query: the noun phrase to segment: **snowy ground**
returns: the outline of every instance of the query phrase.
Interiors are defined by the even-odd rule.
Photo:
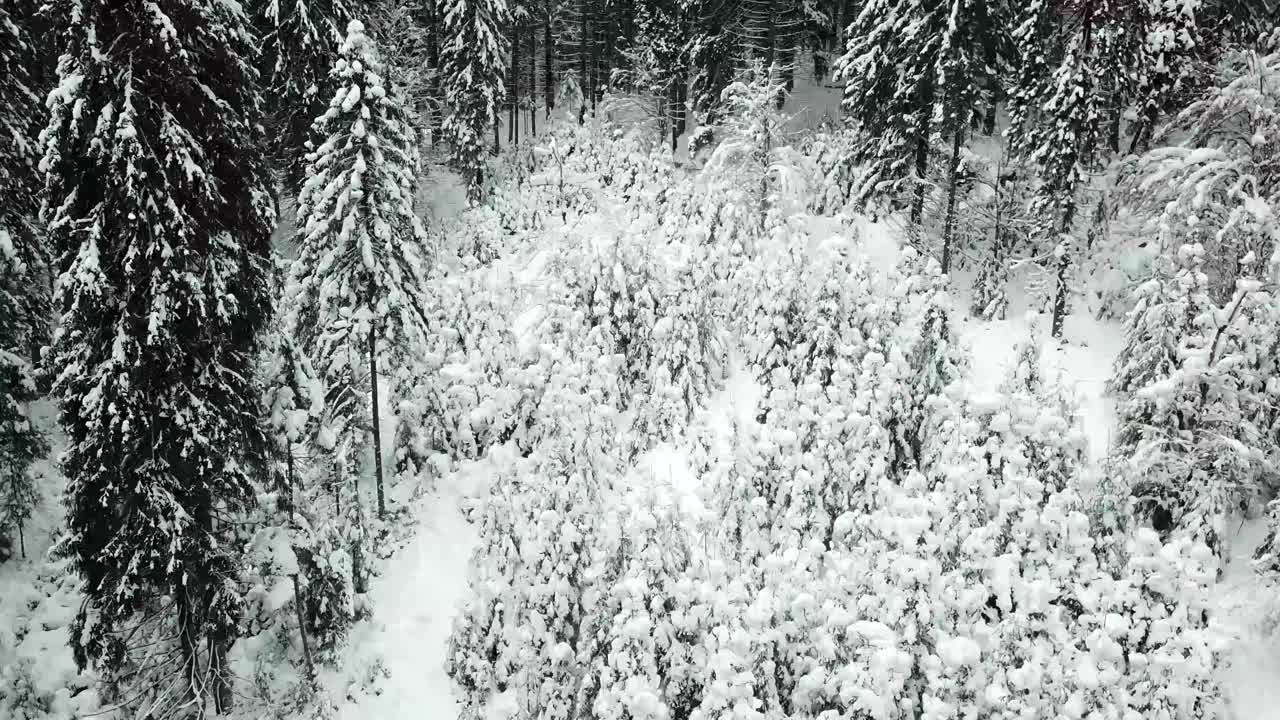
[[[357,626],[350,640],[350,651],[344,653],[347,673],[360,674],[368,667],[382,665],[383,677],[373,684],[372,691],[347,698],[335,715],[341,720],[412,720],[456,718],[457,714],[444,664],[444,652],[456,607],[467,587],[466,574],[474,539],[473,530],[461,513],[457,488],[447,488],[425,500],[411,542],[385,563],[380,576],[371,580],[368,598],[373,617]]]

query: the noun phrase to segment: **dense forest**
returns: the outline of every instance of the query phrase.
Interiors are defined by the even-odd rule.
[[[391,672],[359,644],[381,610],[372,591],[438,505],[460,512],[473,536],[447,643],[435,643],[451,685],[445,700],[462,720],[1198,719],[1250,717],[1223,686],[1233,656],[1217,610],[1242,523],[1264,528],[1245,553],[1258,597],[1280,595],[1280,7],[1257,0],[8,0],[0,4],[0,691],[0,718],[384,717],[359,705]],[[1108,375],[1106,427],[1086,423],[1068,372],[1044,361],[1111,323],[1121,341]],[[973,332],[1026,316],[998,386],[982,388]],[[684,484],[657,474],[655,457],[679,457]],[[420,578],[417,593],[448,593],[441,578]]]

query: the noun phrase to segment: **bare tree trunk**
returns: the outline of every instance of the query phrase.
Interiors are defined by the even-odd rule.
[[[518,114],[519,84],[520,28],[513,19],[511,29],[511,48],[509,74],[508,105],[509,109],[509,123],[507,136],[508,144],[518,143],[519,132],[518,127],[519,118]]]
[[[948,184],[948,197],[943,239],[941,266],[941,271],[945,274],[949,272],[952,253],[957,187],[963,131],[962,127],[957,127],[954,132]]]
[[[528,93],[530,100],[530,139],[537,135],[536,111],[536,102],[537,40],[536,25],[530,22],[528,34],[529,58]]]
[[[1057,269],[1055,283],[1055,295],[1051,323],[1051,336],[1055,338],[1061,337],[1065,320],[1069,290],[1068,284],[1071,261],[1071,242],[1068,235],[1074,216],[1075,206],[1073,202],[1065,210],[1060,230],[1059,243],[1062,251],[1058,254]]]
[[[670,132],[670,146],[673,157],[677,149],[679,136],[681,131],[679,124],[678,116],[680,112],[679,101],[679,84],[678,79],[673,79],[670,84],[667,103],[667,114],[670,120],[669,126]]]
[[[1051,328],[1051,335],[1055,338],[1061,338],[1065,319],[1068,290],[1068,275],[1070,264],[1070,249],[1068,241],[1062,239],[1062,251],[1058,259],[1055,286],[1055,296],[1052,315]]]
[[[989,70],[988,77],[992,85],[988,88],[990,94],[989,103],[984,119],[983,128],[985,135],[992,137],[995,133],[997,108],[1001,98],[1001,90],[999,78],[997,48],[990,40],[992,34],[986,33],[987,40],[983,45],[983,60]],[[976,9],[977,14],[976,23],[978,27],[988,27],[990,22],[988,0],[979,0]]]
[[[314,662],[309,637],[306,626],[304,609],[305,599],[298,575],[295,573],[292,578],[294,601],[295,615],[304,656],[304,668],[307,675],[308,682],[314,682],[316,678]]]
[[[588,100],[587,96],[589,92],[588,67],[589,52],[588,47],[591,43],[590,25],[588,11],[588,6],[586,0],[578,0],[579,25],[578,71],[582,100],[582,106],[579,110],[578,116],[579,124],[584,124]]]
[[[306,626],[304,609],[305,599],[299,577],[299,573],[295,572],[292,577],[295,613],[304,659],[304,666],[309,682],[313,682],[315,678],[315,668]],[[285,486],[282,490],[281,496],[291,529],[295,527],[295,517],[294,513],[295,505],[293,494],[296,478],[294,458],[291,447],[286,447],[286,467]]]
[[[371,329],[368,344],[368,356],[370,372],[371,400],[371,420],[374,448],[376,489],[379,519],[385,518],[384,474],[383,465],[380,422],[376,344],[376,333]]]
[[[548,119],[555,106],[554,41],[553,32],[553,9],[552,0],[547,0],[545,23],[543,29],[544,75],[544,92],[545,112]]]
[[[835,29],[835,42],[834,55],[838,57],[844,54],[845,48],[845,19],[844,21],[847,0],[836,0],[836,7],[834,15]]]
[[[210,694],[214,704],[214,713],[220,715],[228,714],[233,708],[233,698],[226,658],[231,646],[231,638],[224,638],[219,634],[209,636],[207,644],[209,655],[209,674],[212,687]]]
[[[597,102],[598,98],[597,91],[598,84],[599,64],[598,40],[596,36],[599,30],[595,23],[589,23],[590,31],[589,36],[589,42],[590,60],[589,65],[590,105],[593,118],[597,110]]]
[[[432,146],[436,145],[440,141],[442,121],[442,100],[440,93],[439,18],[435,2],[429,0],[425,4],[428,9],[427,38],[428,61],[431,67],[431,72],[428,78],[428,91],[430,106],[428,110],[428,121]]]

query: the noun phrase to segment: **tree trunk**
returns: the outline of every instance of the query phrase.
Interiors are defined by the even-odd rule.
[[[296,571],[292,577],[295,614],[304,657],[304,667],[309,682],[315,682],[315,669],[305,622],[304,609],[305,600],[298,574]],[[286,447],[286,463],[287,473],[285,477],[285,486],[281,492],[282,503],[286,512],[291,529],[296,529],[294,513],[295,504],[293,497],[293,489],[296,483],[296,476],[294,458],[291,447]]]
[[[308,682],[314,682],[316,678],[314,662],[309,638],[306,627],[304,609],[305,599],[297,572],[292,577],[294,596],[295,619],[298,625],[300,639],[303,651],[304,667]]]
[[[362,594],[367,593],[367,582],[364,571],[362,543],[363,535],[363,525],[361,521],[361,539],[353,540],[351,549],[352,565],[352,572],[353,588],[355,593]]]
[[[1055,338],[1061,338],[1067,307],[1068,283],[1068,275],[1070,264],[1070,251],[1069,242],[1064,238],[1060,240],[1062,251],[1059,257],[1055,285],[1055,296],[1053,308],[1051,327],[1051,335]]]
[[[211,686],[211,697],[213,701],[215,714],[222,715],[229,714],[233,707],[233,696],[226,659],[232,643],[232,639],[221,637],[220,633],[216,635],[210,634],[207,644],[209,655],[209,671]]]
[[[926,73],[918,92],[919,98],[917,108],[919,114],[917,138],[915,151],[914,166],[916,177],[916,186],[910,214],[911,223],[918,225],[922,221],[929,150],[929,139],[931,127],[931,110],[934,95],[932,73]]]
[[[679,97],[679,79],[677,75],[670,83],[668,103],[668,114],[670,117],[670,145],[673,159],[678,146],[678,139],[682,130],[680,124],[681,107]]]
[[[1001,99],[1001,89],[998,68],[998,55],[996,45],[991,41],[994,37],[992,33],[984,33],[983,54],[984,63],[988,69],[987,78],[990,84],[988,90],[990,94],[988,107],[984,118],[983,129],[985,135],[992,137],[995,133],[998,103]],[[977,13],[975,20],[976,26],[980,28],[990,27],[988,0],[979,0],[975,9]]]
[[[962,145],[963,127],[957,127],[954,131],[948,183],[948,196],[944,230],[941,264],[941,271],[945,274],[949,272],[952,252],[958,176],[960,164],[960,153]]]
[[[834,31],[835,42],[834,55],[836,58],[842,56],[845,50],[845,8],[847,0],[836,0],[836,5],[834,17],[835,26]]]
[[[579,25],[578,74],[582,98],[582,106],[579,110],[578,119],[580,125],[584,124],[588,100],[587,96],[589,91],[588,72],[589,46],[591,42],[589,19],[586,0],[578,0]]]
[[[555,96],[554,49],[552,0],[547,0],[545,22],[543,30],[544,76],[544,92],[545,112],[548,119],[555,106]]]
[[[513,19],[511,30],[511,45],[508,94],[509,122],[507,138],[509,144],[518,143],[519,132],[518,127],[519,121],[518,110],[519,89],[520,29]]]
[[[183,685],[181,706],[198,707],[204,702],[200,690],[203,686],[199,658],[199,640],[197,632],[198,614],[193,606],[192,594],[188,588],[176,588],[175,602],[178,622],[180,659],[182,665]]]
[[[528,92],[530,99],[530,139],[537,135],[536,111],[536,103],[537,39],[536,26],[531,22],[529,26],[528,38],[529,58]]]
[[[371,419],[374,449],[376,489],[379,519],[384,519],[385,513],[384,479],[380,424],[377,362],[376,351],[376,336],[372,328],[369,334],[368,355],[370,372],[371,398]]]
[[[426,2],[428,16],[427,31],[427,43],[428,59],[431,69],[428,79],[428,124],[433,148],[440,140],[442,121],[442,101],[440,93],[439,19],[435,2]]]
[[[588,68],[589,74],[590,106],[593,118],[597,110],[597,103],[598,97],[597,93],[599,66],[598,40],[596,35],[600,29],[593,23],[589,23],[589,63]]]
[[[1068,235],[1074,216],[1075,206],[1073,202],[1065,209],[1060,229],[1059,242],[1062,250],[1058,258],[1055,285],[1055,294],[1051,324],[1051,336],[1055,338],[1061,338],[1067,307],[1067,301],[1069,290],[1068,284],[1071,259],[1071,241]]]

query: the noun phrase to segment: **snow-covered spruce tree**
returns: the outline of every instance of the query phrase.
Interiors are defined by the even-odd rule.
[[[695,411],[719,388],[722,376],[723,340],[717,331],[711,307],[711,288],[713,281],[701,266],[692,248],[683,248],[689,258],[668,258],[666,288],[657,301],[657,320],[647,341],[651,346],[648,368],[638,386],[640,397],[648,398],[637,409],[636,430],[650,442],[674,440],[693,419]]]
[[[1156,533],[1148,529],[1137,530],[1128,550],[1129,560],[1123,577],[1125,588],[1117,617],[1128,632],[1119,640],[1127,655],[1128,671],[1123,678],[1128,704],[1126,717],[1202,718],[1212,720],[1226,717],[1217,670],[1217,659],[1207,622],[1218,565],[1209,547],[1183,538],[1163,545]]]
[[[687,116],[685,105],[688,81],[687,57],[685,50],[688,40],[689,25],[684,21],[685,5],[667,0],[650,0],[639,4],[634,22],[636,29],[629,49],[623,53],[629,67],[614,71],[614,82],[621,80],[631,89],[647,99],[652,116],[658,121],[658,146],[669,144],[672,153],[676,153],[678,140],[686,128]]]
[[[1005,318],[1008,307],[1008,288],[1010,264],[1015,260],[1014,251],[1026,237],[1033,221],[1025,214],[1026,172],[1005,153],[994,169],[994,177],[988,179],[993,196],[981,215],[983,224],[990,228],[989,235],[985,232],[977,274],[974,280],[971,315],[988,320]]]
[[[307,356],[278,328],[270,334],[260,373],[268,425],[273,443],[272,487],[265,490],[274,501],[262,508],[252,543],[253,557],[259,560],[259,621],[289,635],[297,633],[308,681],[314,679],[316,656],[333,651],[353,619],[354,582],[350,560],[340,542],[339,518],[327,502],[323,479],[328,468],[318,441],[325,418],[325,389]],[[282,644],[282,652],[296,645],[291,641]]]
[[[721,93],[720,123],[716,129],[721,138],[698,178],[705,195],[702,214],[713,218],[710,235],[718,242],[735,242],[754,254],[765,240],[769,226],[790,214],[799,203],[806,178],[811,174],[801,169],[805,161],[786,141],[784,133],[786,117],[778,108],[777,99],[784,90],[777,68],[756,62],[742,72]]]
[[[1062,26],[1069,36],[1061,58],[1054,67],[1046,68],[1042,44],[1043,17],[1056,12],[1056,5],[1046,0],[1034,0],[1023,8],[1015,38],[1023,52],[1021,85],[1011,105],[1011,134],[1015,148],[1040,169],[1041,184],[1032,202],[1032,214],[1042,219],[1036,234],[1041,248],[1052,248],[1055,279],[1051,336],[1060,338],[1073,286],[1073,231],[1088,171],[1104,162],[1113,104],[1126,97],[1132,78],[1130,36],[1122,21],[1124,5],[1113,0],[1082,0],[1072,5],[1068,21]]]
[[[880,481],[876,508],[845,523],[852,538],[831,564],[844,577],[832,602],[874,622],[862,622],[839,640],[838,654],[866,658],[839,677],[839,696],[856,699],[865,711],[888,713],[896,706],[902,717],[979,714],[997,717],[1072,716],[1070,672],[1089,651],[1077,628],[1081,605],[1093,602],[1103,586],[1074,476],[1058,488],[1033,458],[1046,453],[1032,451],[1039,443],[1057,443],[1052,431],[1062,424],[1055,411],[1026,396],[976,397],[966,388],[955,386],[934,400],[936,428],[923,474],[913,470],[898,482]]]
[[[991,12],[1002,7],[1000,2],[952,0],[940,4],[948,20],[942,27],[941,45],[935,63],[939,98],[932,108],[937,133],[948,147],[946,193],[940,260],[942,274],[949,273],[958,230],[957,203],[961,195],[962,167],[967,137],[986,114],[988,135],[994,132],[994,110],[1000,82],[997,52],[1009,43],[1005,19]]]
[[[76,660],[96,667],[109,688],[105,701],[163,718],[185,706],[219,712],[231,707],[233,689],[225,658],[238,633],[243,601],[228,520],[252,504],[253,479],[269,452],[252,371],[259,333],[270,313],[269,241],[273,217],[268,170],[261,160],[260,103],[252,64],[253,39],[237,6],[204,0],[113,1],[60,0],[51,6],[63,48],[58,86],[50,95],[51,120],[44,136],[48,231],[59,258],[61,323],[52,351],[62,422],[69,442],[61,463],[66,474],[69,535],[63,545],[81,573],[85,602],[71,631]]]
[[[1166,233],[1173,246],[1183,243],[1201,243],[1206,250],[1206,267],[1213,299],[1224,303],[1233,293],[1240,274],[1240,260],[1251,253],[1262,260],[1270,257],[1280,236],[1280,220],[1273,209],[1280,203],[1280,178],[1268,169],[1269,158],[1274,157],[1280,139],[1280,52],[1264,53],[1237,51],[1226,54],[1210,89],[1171,119],[1166,133],[1156,136],[1157,146],[1127,166],[1124,187],[1126,204],[1151,221],[1150,231]]]
[[[446,669],[458,691],[462,720],[475,720],[486,717],[491,704],[509,704],[513,693],[520,689],[515,685],[518,658],[515,653],[522,636],[518,624],[519,593],[528,591],[515,585],[521,566],[520,548],[529,519],[524,495],[526,490],[518,478],[503,475],[495,478],[477,519],[479,539],[469,567],[469,594],[454,621],[447,652]]]
[[[1142,57],[1135,88],[1137,122],[1133,129],[1129,152],[1134,153],[1146,148],[1165,114],[1196,79],[1194,68],[1197,60],[1208,60],[1215,51],[1207,46],[1200,25],[1203,20],[1202,0],[1171,2],[1160,0],[1146,3],[1141,16],[1146,36],[1140,50]]]
[[[658,498],[652,487],[634,497],[624,518],[621,571],[606,596],[608,622],[601,628],[603,649],[592,671],[599,689],[593,704],[594,717],[604,720],[661,720],[689,710],[697,690],[692,639],[687,633],[685,614],[692,600],[685,577],[691,550],[677,511],[668,498]],[[640,482],[653,482],[655,478],[642,478]]]
[[[379,517],[386,513],[382,458],[379,363],[394,368],[410,361],[423,342],[425,319],[420,296],[428,253],[423,227],[413,208],[417,148],[404,111],[384,85],[383,67],[360,21],[351,21],[331,75],[339,86],[326,112],[316,120],[315,131],[326,139],[307,157],[306,179],[298,198],[298,215],[302,219],[297,236],[299,254],[290,271],[289,334],[310,357],[332,392],[348,388],[348,404],[339,404],[332,409],[354,414],[356,401],[367,389]],[[348,432],[356,432],[357,424],[347,422]]]
[[[986,96],[997,86],[994,49],[1005,44],[1006,25],[990,18],[992,3],[935,2],[921,3],[905,0],[875,0],[863,6],[847,30],[848,46],[835,66],[835,77],[845,83],[843,107],[857,124],[863,140],[856,156],[870,166],[854,194],[861,203],[881,194],[895,199],[907,190],[912,190],[911,221],[918,224],[922,217],[931,146],[935,134],[940,133],[950,142],[952,178],[966,134],[978,115],[993,99]],[[944,242],[944,270],[949,262],[948,244]]]
[[[610,470],[583,448],[547,448],[548,454],[535,464],[535,477],[531,484],[531,523],[521,540],[521,571],[516,580],[520,598],[512,607],[518,624],[527,630],[517,650],[518,676],[512,681],[523,695],[521,705],[536,717],[572,720],[575,708],[590,707],[599,689],[589,671],[605,651],[603,627],[611,621],[603,597],[615,580],[618,563],[616,521],[608,519],[603,501],[611,481]]]
[[[506,91],[504,81],[509,40],[504,32],[511,21],[506,0],[444,0],[443,5],[444,26],[440,54],[444,104],[452,110],[443,123],[443,134],[452,147],[452,162],[466,180],[468,199],[477,204],[484,194],[483,159],[486,152],[486,133],[497,124]]]
[[[305,178],[307,145],[322,141],[312,133],[314,120],[324,113],[335,86],[330,72],[334,65],[347,23],[355,16],[349,0],[253,0],[248,4],[260,42],[260,71],[263,84],[270,91],[267,106],[270,148],[275,165],[284,175],[286,193],[294,195]]]
[[[1211,301],[1201,293],[1195,292],[1195,268],[1187,266],[1173,274],[1170,259],[1161,257],[1152,264],[1152,276],[1136,289],[1137,304],[1129,314],[1125,323],[1126,345],[1118,356],[1108,388],[1118,399],[1118,429],[1112,452],[1123,467],[1148,468],[1151,463],[1136,454],[1163,428],[1178,424],[1177,407],[1142,390],[1159,384],[1166,385],[1182,365],[1181,346],[1187,338],[1202,335],[1197,321]],[[1178,488],[1130,474],[1127,470],[1119,470],[1137,501],[1136,511],[1163,533],[1171,526]]]
[[[0,536],[11,542],[16,541],[18,553],[26,558],[25,527],[40,496],[31,467],[34,460],[48,453],[48,443],[30,418],[30,403],[38,397],[32,364],[19,354],[22,339],[17,320],[19,316],[16,288],[10,288],[0,279]],[[16,279],[17,273],[7,274],[8,269],[0,259],[0,274],[8,275],[7,279]]]
[[[895,442],[900,446],[893,472],[901,475],[906,469],[908,461],[921,466],[931,427],[931,400],[943,394],[946,388],[961,377],[967,361],[951,329],[949,303],[946,294],[946,280],[936,260],[922,258],[909,248],[903,254],[901,271],[908,279],[909,287],[914,288],[914,297],[908,297],[908,312],[914,310],[918,319],[914,335],[908,337],[909,386],[901,418],[901,425],[895,431]]]
[[[7,199],[0,213],[0,536],[16,537],[20,553],[25,557],[24,526],[39,495],[29,468],[35,459],[48,452],[46,442],[29,417],[29,403],[39,395],[35,380],[35,348],[44,339],[48,314],[48,253],[34,229],[39,178],[35,165],[37,154],[28,129],[38,110],[28,70],[31,48],[27,37],[8,8],[0,10],[0,97],[0,191]]]
[[[999,390],[1010,396],[1012,404],[1040,409],[1039,414],[1022,429],[1023,453],[1045,486],[1046,500],[1054,493],[1077,491],[1080,477],[1088,465],[1087,438],[1079,421],[1077,403],[1057,382],[1057,378],[1047,377],[1041,364],[1037,325],[1032,323],[1030,336],[1019,344],[1015,361]]]
[[[1186,535],[1208,545],[1220,557],[1227,557],[1225,518],[1259,490],[1260,481],[1270,473],[1270,461],[1274,454],[1274,441],[1269,438],[1264,414],[1266,383],[1258,380],[1256,359],[1268,350],[1249,329],[1269,312],[1270,295],[1259,291],[1257,281],[1242,281],[1234,300],[1224,309],[1208,300],[1200,246],[1184,246],[1179,252],[1185,266],[1177,276],[1191,330],[1178,345],[1179,367],[1167,377],[1153,381],[1136,393],[1137,400],[1154,405],[1158,415],[1144,423],[1122,416],[1122,440],[1136,436],[1132,457],[1125,467],[1137,502],[1153,519],[1156,529]]]

